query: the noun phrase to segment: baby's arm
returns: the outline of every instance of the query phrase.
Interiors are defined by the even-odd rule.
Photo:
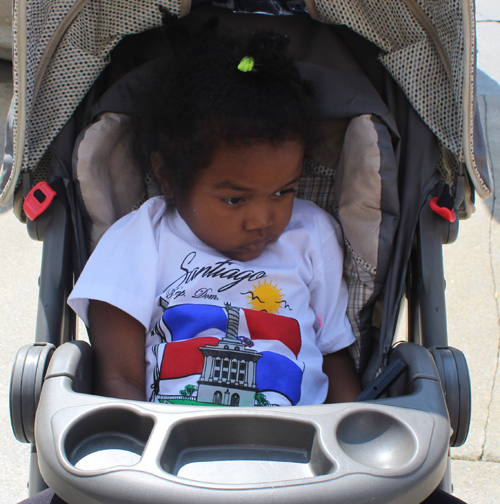
[[[144,346],[145,330],[142,324],[131,316],[119,309],[105,302],[91,300],[89,307],[89,318],[90,338],[94,352],[94,393],[105,396],[145,401],[145,351]]]
[[[354,362],[346,348],[341,350],[324,356],[323,365],[323,372],[328,376],[329,382],[328,392],[325,403],[352,402],[362,392],[361,382],[355,368]]]

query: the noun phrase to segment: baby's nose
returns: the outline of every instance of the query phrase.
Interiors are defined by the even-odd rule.
[[[245,222],[245,230],[250,231],[264,229],[271,226],[273,221],[272,212],[267,206],[262,206],[253,209],[247,216]]]

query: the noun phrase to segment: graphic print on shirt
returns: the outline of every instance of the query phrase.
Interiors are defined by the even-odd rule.
[[[258,285],[253,285],[251,290],[247,292],[242,292],[243,295],[247,295],[248,305],[254,310],[275,314],[279,314],[281,309],[285,308],[292,311],[285,298],[282,289],[278,288],[278,284],[273,284],[271,280],[268,284],[266,279],[262,284],[259,280]]]
[[[284,314],[283,311],[292,311],[281,288],[271,280],[260,281],[268,276],[266,271],[260,270],[245,269],[243,265],[229,259],[207,263],[198,260],[196,251],[191,251],[182,260],[179,265],[179,276],[165,288],[159,298],[159,306],[166,310],[172,302],[184,298],[198,299],[215,302],[227,303],[229,295],[233,304],[235,291],[246,298],[247,305],[254,310],[277,314]],[[235,303],[240,306],[244,301]]]
[[[297,358],[301,348],[301,337],[299,324],[295,319],[269,313],[229,306],[224,307],[211,305],[180,304],[167,309],[150,334],[164,342],[151,347],[155,368],[150,401],[187,404],[233,406],[253,406],[296,405],[300,399],[301,387],[304,365]]]
[[[159,302],[160,306],[165,309],[170,305],[171,301],[180,297],[186,297],[186,292],[193,284],[193,282],[202,282],[204,278],[212,286],[219,282],[218,288],[203,286],[198,288],[192,295],[193,298],[202,299],[209,299],[215,301],[219,301],[224,293],[236,287],[240,288],[245,282],[254,282],[267,276],[266,271],[255,271],[250,269],[246,269],[240,264],[234,261],[228,259],[215,262],[211,264],[198,264],[196,251],[192,251],[185,256],[179,265],[180,272],[178,277],[166,287],[160,297]]]

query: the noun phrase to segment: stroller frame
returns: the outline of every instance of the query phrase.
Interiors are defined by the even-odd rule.
[[[468,390],[466,369],[460,355],[450,350],[434,351],[437,368],[428,354],[419,347],[403,345],[392,353],[392,358],[398,355],[410,366],[400,386],[412,394],[395,399],[384,399],[373,405],[352,406],[348,417],[338,416],[342,406],[322,406],[311,410],[311,416],[304,422],[297,422],[296,418],[308,416],[295,409],[277,415],[242,412],[234,416],[254,428],[254,422],[268,422],[267,417],[275,416],[284,421],[286,437],[291,437],[295,428],[302,429],[303,438],[313,438],[312,430],[322,431],[333,426],[321,423],[318,419],[329,416],[340,418],[334,428],[339,432],[351,421],[359,417],[358,410],[379,420],[382,408],[415,406],[418,400],[433,418],[436,437],[443,442],[434,443],[425,456],[435,459],[434,468],[428,473],[415,463],[403,478],[398,474],[399,483],[392,488],[392,502],[408,502],[408,485],[416,488],[411,498],[422,499],[437,485],[444,475],[449,444],[446,433],[449,429],[448,418],[439,383],[444,381],[453,365],[458,369],[456,381],[460,382],[464,391]],[[449,224],[432,213],[426,203],[440,182],[431,165],[422,193],[426,193],[424,203],[418,198],[413,204],[418,211],[411,228],[418,226],[415,242],[389,273],[388,284],[391,285],[391,274],[395,276],[406,270],[407,254],[412,253],[406,283],[406,291],[411,308],[409,315],[409,340],[427,347],[446,347],[447,341],[441,245],[455,240],[459,224]],[[80,255],[75,252],[83,246],[75,240],[71,226],[75,224],[73,202],[64,198],[57,199],[49,210],[34,222],[28,221],[29,236],[44,241],[39,309],[37,323],[36,342],[51,343],[56,347],[75,338],[75,318],[65,303],[72,286],[71,263],[77,275],[81,269]],[[81,393],[90,391],[89,381],[82,377],[83,370],[88,369],[89,350],[78,342],[61,347],[58,359],[53,361],[46,376],[43,391],[44,398],[38,411],[37,432],[38,444],[44,443],[42,434],[54,427],[46,420],[56,415],[51,409],[51,398],[70,388]],[[33,421],[43,379],[52,350],[39,345],[18,354],[13,376],[13,390],[18,390],[21,383],[27,383],[27,361],[34,361],[38,382],[17,395],[14,391],[12,397],[14,428],[17,437],[32,442],[34,438]],[[361,495],[353,492],[350,483],[328,487],[330,470],[327,451],[321,455],[313,439],[308,447],[298,446],[298,451],[309,451],[309,458],[322,484],[325,493],[317,492],[318,502],[326,502],[333,491],[343,494],[339,502],[359,502]],[[464,443],[468,427],[468,414],[467,393],[459,393],[461,401],[447,406],[454,420],[455,444]],[[399,304],[405,286],[404,282],[392,282],[393,287],[386,291],[383,332],[393,333],[397,322],[397,311],[388,312],[390,303]],[[269,502],[280,502],[284,499],[300,503],[306,496],[310,486],[285,485],[278,485],[274,481],[271,494],[266,493]],[[149,430],[148,423],[165,421],[159,408],[148,406],[146,414],[138,404],[125,408],[131,419],[148,417],[153,420],[140,421],[141,429]],[[182,465],[183,456],[189,457],[205,446],[180,445],[175,448],[177,455],[170,461],[164,461],[164,468],[168,466],[173,475]],[[52,446],[44,446],[43,451],[52,455],[39,461],[42,471],[51,478],[59,478],[57,466],[53,465],[54,460],[61,460],[61,452]],[[214,498],[228,502],[241,497],[241,488],[211,488]],[[80,412],[76,417],[59,415],[59,426],[77,421],[75,429],[81,429],[77,417],[88,414]],[[92,398],[98,408],[118,408],[118,401]],[[272,457],[290,457],[293,450],[283,443]],[[244,492],[248,501],[270,489],[262,488]],[[79,499],[88,491],[79,486],[80,479],[76,476],[73,482]],[[55,165],[51,175],[69,179],[59,165]],[[29,171],[23,173],[23,187],[30,188],[32,184]],[[62,142],[74,133],[65,128],[55,142]],[[95,491],[108,485],[105,475],[98,475],[101,479]],[[165,486],[155,486],[151,480],[153,494],[161,495]],[[195,421],[194,427],[187,427],[183,435],[192,435],[198,427]],[[401,412],[404,425],[412,425],[412,419]],[[81,448],[77,439],[68,449],[74,452]],[[30,402],[31,393],[35,399],[35,408],[22,407]],[[120,502],[120,496],[108,495],[109,502]],[[386,481],[388,472],[381,466],[382,475],[380,481]],[[174,415],[190,415],[181,407]],[[354,461],[359,455],[346,448]],[[242,447],[235,439],[232,446],[235,450]],[[41,488],[32,483],[30,494]],[[177,502],[186,502],[192,495],[186,495]],[[211,417],[212,412],[201,412],[200,416]],[[129,434],[126,427],[119,425],[125,436]],[[348,465],[346,460],[338,462],[339,466]],[[389,348],[384,348],[381,353],[389,354]],[[422,451],[413,461],[424,456]],[[411,110],[403,113],[411,115],[415,113]],[[71,397],[67,396],[67,404],[71,404]],[[177,428],[172,424],[165,430]],[[89,438],[97,433],[87,432]],[[320,458],[314,459],[313,452]],[[95,502],[90,496],[88,502]]]

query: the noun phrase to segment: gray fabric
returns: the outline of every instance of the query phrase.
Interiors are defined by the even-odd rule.
[[[146,191],[141,168],[136,166],[130,152],[130,142],[131,138],[130,117],[118,114],[105,113],[101,119],[82,133],[75,147],[73,162],[73,174],[81,209],[85,209],[84,217],[86,221],[90,239],[89,252],[93,250],[104,233],[114,222],[131,211]]]
[[[15,109],[14,111],[15,103],[14,98],[12,98],[6,122],[6,131],[4,148],[3,161],[0,171],[0,193],[4,190],[12,173],[13,167],[13,154],[14,148],[12,134]]]
[[[373,310],[384,286],[399,216],[397,144],[395,145],[387,127],[375,116],[364,115],[352,119],[346,133],[335,185],[337,212],[345,235],[346,249],[344,264],[345,276],[349,292],[348,315],[357,340],[351,351],[359,370],[364,373],[372,352],[373,336]]]
[[[379,352],[374,352],[365,374],[367,379],[373,378],[384,364],[392,344],[392,339],[396,327],[401,301],[404,291],[405,276],[419,213],[428,195],[439,180],[439,176],[436,168],[439,152],[439,145],[436,138],[413,109],[409,106],[406,98],[400,90],[395,89],[393,95],[393,105],[396,122],[401,127],[401,157],[399,175],[399,199],[401,203],[401,207],[398,227],[392,245],[385,285],[384,302],[382,321],[380,331]],[[372,318],[367,313],[363,313],[362,318],[365,323]]]
[[[345,237],[359,257],[374,267],[378,264],[378,244],[382,219],[380,205],[382,188],[380,172],[381,156],[378,140],[378,136],[369,115],[364,115],[351,120],[344,141],[344,145],[337,172],[337,177],[335,187],[335,198],[337,202],[339,219],[342,225]]]
[[[385,285],[385,281],[393,250],[394,240],[399,222],[399,217],[403,203],[400,199],[399,192],[399,165],[400,161],[399,140],[395,142],[388,129],[376,116],[372,116],[372,121],[378,137],[377,145],[379,146],[381,159],[380,167],[381,187],[381,191],[380,202],[382,219],[380,228],[379,245],[377,268],[377,277],[376,282],[381,285]]]

